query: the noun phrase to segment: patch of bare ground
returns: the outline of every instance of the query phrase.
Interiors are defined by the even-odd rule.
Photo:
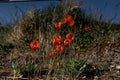
[[[79,56],[79,57],[83,57],[83,58],[87,59],[88,62],[91,63],[97,67],[101,70],[101,75],[96,79],[94,80],[120,80],[120,68],[119,70],[120,64],[120,38],[117,39],[116,39],[109,41],[105,41],[102,43],[98,44],[94,47],[92,47],[86,50],[82,49],[80,49]]]
[[[77,55],[76,53],[76,58],[83,58],[87,59],[88,64],[89,63],[91,63],[95,66],[100,69],[100,75],[96,76],[94,76],[94,80],[120,80],[120,68],[119,70],[120,64],[120,38],[117,39],[109,41],[105,41],[96,45],[96,46],[86,49],[77,49],[76,51]],[[3,52],[0,56],[0,77],[1,75],[0,79],[5,79],[5,77],[13,76],[12,73],[13,72],[12,67],[12,63],[28,64],[32,62],[32,60],[36,60],[36,62],[39,62],[39,67],[38,65],[35,71],[35,72],[39,78],[45,78],[49,71],[48,68],[49,70],[49,60],[48,55],[44,55],[43,53],[37,53],[33,51],[29,50],[25,50],[21,51],[16,49],[11,49],[11,51],[7,54],[3,54]],[[84,78],[83,80],[89,80],[85,78]],[[27,71],[26,72],[27,74]]]

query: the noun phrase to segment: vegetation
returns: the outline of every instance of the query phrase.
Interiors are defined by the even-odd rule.
[[[115,24],[103,22],[103,21],[95,19],[92,17],[94,14],[90,16],[83,12],[81,8],[82,5],[80,3],[79,5],[71,2],[64,2],[55,6],[51,6],[46,9],[42,10],[37,9],[33,11],[29,11],[24,15],[22,19],[18,21],[13,25],[3,28],[1,26],[0,35],[0,49],[1,65],[3,66],[0,70],[6,69],[5,70],[5,71],[0,72],[0,76],[4,73],[7,78],[17,78],[38,79],[42,79],[49,80],[53,79],[57,80],[58,79],[63,80],[61,79],[77,80],[81,79],[82,80],[94,80],[92,79],[98,80],[103,80],[104,77],[107,80],[111,79],[111,74],[113,79],[115,78],[116,80],[120,78],[117,74],[113,76],[110,71],[117,71],[109,67],[112,66],[110,65],[116,65],[111,63],[114,63],[119,62],[119,58],[114,55],[120,56],[118,53],[119,53],[120,41],[120,32],[119,34],[120,29],[119,28],[115,29],[112,27],[116,26]],[[108,77],[106,77],[102,76],[104,75]],[[107,73],[108,75],[105,74]],[[96,78],[97,75],[97,79]]]

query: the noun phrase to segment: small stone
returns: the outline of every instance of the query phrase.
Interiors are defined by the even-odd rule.
[[[98,80],[98,76],[94,76],[94,79],[92,80]]]
[[[83,79],[87,78],[85,77],[87,76],[83,76]]]
[[[110,68],[114,68],[116,66],[114,65],[110,65]]]
[[[119,75],[120,71],[116,71],[117,75],[118,73]]]
[[[116,69],[120,70],[120,66],[116,66]]]
[[[95,79],[98,79],[98,76],[94,76]]]

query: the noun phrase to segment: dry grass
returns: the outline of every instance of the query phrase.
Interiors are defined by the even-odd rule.
[[[11,44],[7,49],[8,51],[7,53],[4,49],[4,45],[1,52],[0,53],[0,60],[1,58],[0,65],[0,79],[4,80],[5,79],[6,80],[14,78],[13,80],[25,79],[32,80],[32,79],[37,80],[58,80],[56,79],[65,80],[119,80],[120,78],[120,74],[119,70],[116,69],[116,66],[120,66],[120,37],[119,30],[112,31],[109,27],[111,27],[111,23],[106,24],[101,22],[90,19],[85,18],[85,15],[81,18],[77,12],[76,13],[76,9],[81,9],[77,6],[82,6],[75,3],[73,5],[72,2],[65,2],[55,7],[50,7],[45,11],[36,10],[34,11],[28,11],[22,20],[21,20],[12,27],[10,34],[7,34],[5,43],[8,45],[8,43]],[[49,51],[52,50],[54,51],[54,45],[52,45],[51,40],[56,33],[60,33],[63,37],[64,39],[66,32],[71,31],[75,34],[75,40],[71,43],[69,47],[62,46],[64,47],[64,51],[58,54],[58,53],[52,58],[49,57],[48,54]],[[94,68],[93,73],[97,72],[96,70],[98,70],[98,74],[87,74],[91,77],[86,76],[82,73],[78,70],[78,74],[74,72],[71,72],[78,75],[71,75],[71,76],[65,72],[65,65],[70,62],[76,60],[80,60],[78,59],[82,59],[86,61],[85,65],[89,64],[92,65],[92,70],[94,66]],[[63,25],[64,28],[61,28],[61,30],[56,30],[54,27],[54,23],[57,21],[62,21],[65,15],[66,15],[69,14],[73,15],[76,21],[75,27],[74,25],[73,28],[65,28],[69,26]],[[33,40],[38,40],[40,43],[40,47],[38,50],[34,51],[29,47],[29,43]],[[88,33],[84,33],[81,28],[86,24],[92,26],[90,31]],[[72,63],[73,67],[67,67],[68,70],[69,68],[74,70],[74,62]],[[85,70],[83,66],[79,68],[84,72]],[[80,16],[84,15],[81,11]],[[10,47],[10,46],[15,46],[11,48]],[[17,78],[15,77],[19,77],[19,79]],[[79,18],[76,17],[78,16]]]

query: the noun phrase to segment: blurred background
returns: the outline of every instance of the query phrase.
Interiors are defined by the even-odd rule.
[[[63,1],[61,0],[44,0],[46,1],[42,0],[1,0],[0,3],[0,23],[3,25],[7,23],[12,23],[16,20],[14,19],[19,16],[19,18],[27,11],[37,9],[42,9],[46,8],[51,5],[56,5],[60,3],[61,2]],[[97,17],[101,17],[97,15],[101,15],[102,15],[102,16],[101,20],[102,19],[105,21],[111,21],[118,24],[120,23],[120,1],[118,0],[112,1],[114,0],[99,0],[101,1],[93,0],[74,0],[77,1],[79,3],[81,1],[83,5],[82,7],[85,12],[89,14],[87,15],[90,15],[94,13],[95,15],[96,13]],[[70,0],[66,0],[68,1]]]

